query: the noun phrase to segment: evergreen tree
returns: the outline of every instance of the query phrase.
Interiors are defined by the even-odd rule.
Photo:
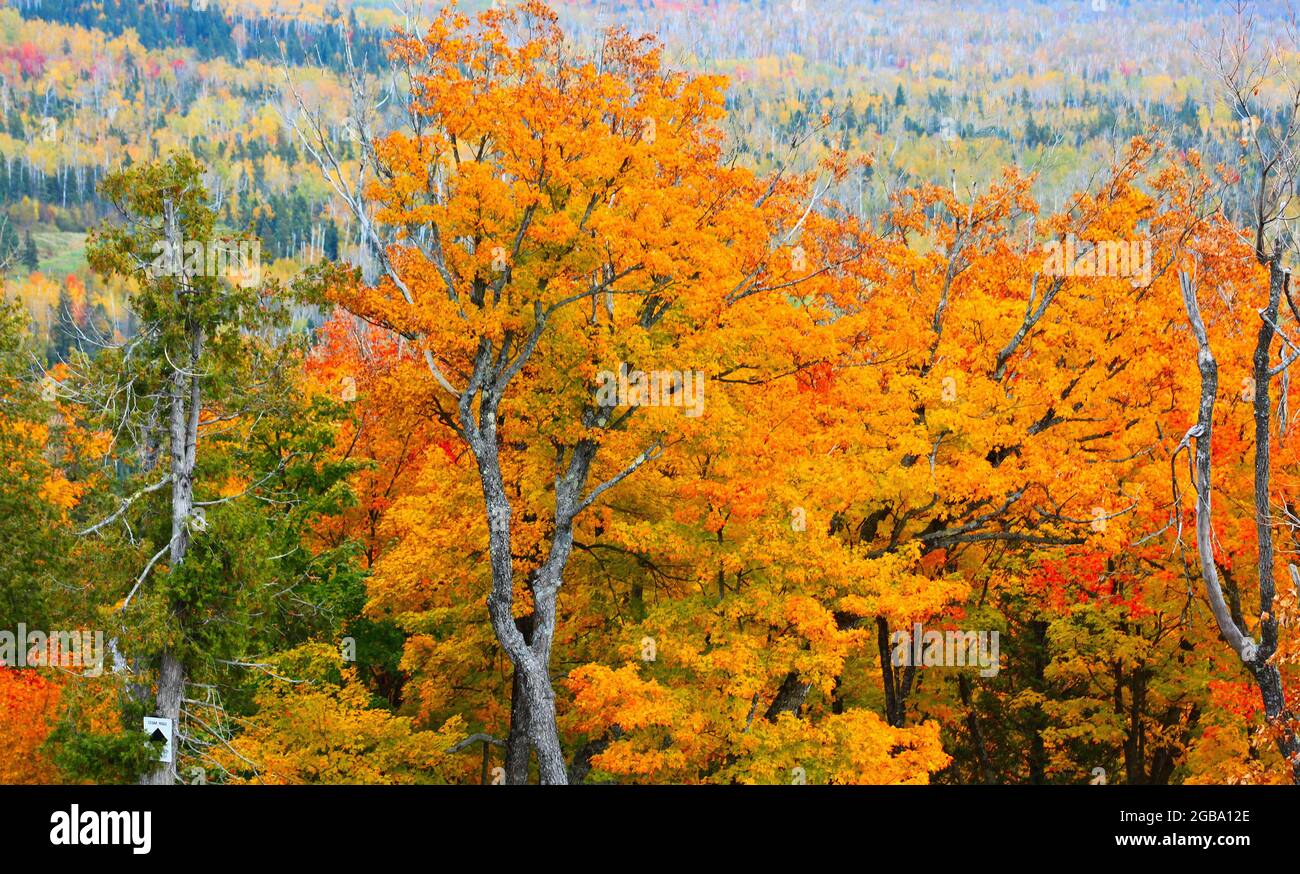
[[[102,539],[102,548],[120,553],[119,565],[129,568],[113,597],[119,648],[133,667],[133,684],[146,712],[172,721],[181,736],[212,744],[211,730],[250,699],[245,668],[278,644],[336,628],[342,607],[360,602],[360,582],[350,565],[350,543],[322,553],[305,546],[312,520],[345,504],[349,494],[343,480],[356,466],[323,459],[342,405],[305,401],[296,383],[303,341],[286,338],[293,305],[276,287],[241,287],[190,253],[236,242],[218,235],[198,161],[184,153],[106,176],[101,190],[127,220],[96,231],[87,250],[92,268],[103,275],[137,279],[130,310],[140,323],[129,345],[102,351],[77,381],[86,395],[85,414],[92,424],[136,435],[134,445],[116,444],[111,453],[111,468],[125,473],[100,500],[82,533]],[[142,783],[173,784],[184,762],[155,764]],[[210,696],[205,704],[182,705],[196,683]],[[292,611],[278,602],[292,595]]]
[[[33,238],[30,230],[25,232],[22,254],[22,264],[30,271],[35,271],[39,269],[39,251]]]
[[[324,238],[324,254],[326,259],[330,261],[337,261],[339,257],[339,233],[337,223],[332,218],[325,227]]]

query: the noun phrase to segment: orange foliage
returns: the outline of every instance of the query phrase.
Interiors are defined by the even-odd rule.
[[[35,670],[0,667],[0,725],[4,726],[5,742],[0,748],[0,783],[49,783],[56,779],[57,773],[40,749],[50,731],[58,710],[60,685]]]

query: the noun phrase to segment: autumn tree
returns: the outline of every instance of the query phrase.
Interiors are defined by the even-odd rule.
[[[1288,223],[1293,201],[1294,180],[1300,167],[1292,145],[1300,129],[1300,89],[1291,90],[1271,125],[1259,123],[1265,109],[1259,99],[1260,88],[1274,75],[1285,76],[1287,45],[1272,39],[1261,47],[1256,41],[1253,18],[1240,8],[1233,28],[1224,31],[1211,55],[1213,68],[1242,126],[1242,171],[1232,174],[1245,193],[1244,224],[1254,259],[1266,275],[1255,311],[1258,317],[1249,378],[1243,393],[1250,396],[1253,412],[1253,496],[1258,604],[1257,636],[1250,634],[1239,605],[1234,610],[1225,597],[1214,547],[1212,456],[1216,409],[1219,393],[1219,367],[1200,297],[1202,278],[1189,268],[1181,277],[1181,295],[1197,346],[1196,360],[1201,382],[1197,421],[1187,432],[1183,442],[1195,441],[1194,461],[1196,537],[1201,575],[1219,632],[1254,677],[1262,699],[1265,717],[1296,783],[1300,783],[1300,740],[1291,703],[1287,699],[1281,668],[1276,576],[1279,572],[1273,504],[1280,500],[1284,523],[1290,516],[1287,498],[1274,495],[1275,439],[1286,441],[1289,424],[1289,368],[1300,352],[1283,327],[1283,301],[1297,324],[1300,318],[1292,298],[1290,265],[1296,256],[1295,240]],[[1289,566],[1293,580],[1300,580],[1294,565]],[[1273,384],[1281,381],[1275,404]]]
[[[592,55],[573,52],[548,8],[531,2],[514,11],[488,11],[473,24],[457,12],[444,12],[422,36],[407,34],[393,41],[394,59],[408,77],[406,126],[385,135],[373,133],[361,97],[354,105],[373,179],[363,199],[341,169],[322,127],[304,113],[297,123],[339,196],[349,201],[380,257],[382,272],[375,286],[341,287],[336,295],[349,309],[420,344],[439,421],[469,447],[477,467],[492,575],[488,609],[496,639],[512,661],[517,680],[506,766],[514,782],[524,776],[529,748],[536,749],[542,782],[566,782],[550,669],[560,593],[580,517],[637,470],[659,458],[692,427],[676,409],[648,411],[597,395],[597,374],[622,368],[716,372],[776,368],[758,349],[756,366],[730,352],[766,315],[809,322],[814,316],[790,308],[785,296],[862,253],[853,233],[826,237],[792,260],[795,239],[810,226],[814,192],[808,179],[781,172],[766,180],[722,162],[720,81],[661,71],[659,51],[649,41],[612,30]]]
[[[0,556],[0,627],[13,630],[20,621],[34,628],[44,627],[52,617],[63,615],[69,605],[50,581],[65,579],[68,546],[68,514],[80,498],[82,487],[70,481],[62,468],[50,462],[64,441],[59,438],[64,426],[59,417],[58,380],[33,368],[34,347],[26,335],[26,321],[21,307],[8,302],[0,308],[0,453],[5,460],[0,466],[0,534],[11,547]]]

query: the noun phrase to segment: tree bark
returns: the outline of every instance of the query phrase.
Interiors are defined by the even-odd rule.
[[[522,785],[528,783],[532,746],[528,731],[528,703],[524,693],[521,672],[512,666],[510,726],[506,744],[505,780],[508,785]],[[532,642],[533,616],[529,615],[516,620],[516,624],[524,636],[526,644]]]
[[[482,342],[474,374],[460,401],[460,420],[477,462],[488,524],[492,587],[488,597],[488,612],[496,636],[512,662],[527,711],[526,738],[537,754],[540,782],[544,784],[567,784],[567,771],[560,746],[553,691],[549,675],[550,644],[555,624],[555,605],[560,584],[558,570],[567,558],[567,549],[557,555],[557,541],[561,541],[569,520],[563,520],[559,504],[564,498],[557,482],[557,532],[553,540],[552,551],[534,586],[534,626],[531,646],[513,617],[513,555],[511,547],[511,524],[512,510],[501,473],[496,428],[498,401],[491,372],[491,351],[486,341]],[[472,408],[474,395],[481,394],[477,418]],[[567,536],[571,548],[571,528]]]
[[[194,511],[193,484],[201,403],[201,392],[198,375],[204,347],[204,335],[201,326],[189,323],[186,332],[189,343],[188,355],[189,373],[173,364],[170,389],[171,535],[169,554],[171,571],[183,562],[190,544],[190,523]],[[171,763],[162,763],[142,777],[141,783],[147,785],[170,785],[176,782],[176,761],[179,755],[181,705],[186,676],[184,665],[178,653],[169,648],[161,652],[154,715],[171,721],[173,736]],[[174,205],[169,201],[163,206],[167,239],[180,251],[182,241]],[[183,275],[179,280],[179,294],[183,296],[191,291]],[[180,615],[180,605],[172,605],[173,613]]]
[[[891,635],[887,618],[879,616],[876,621],[878,635],[877,640],[885,698],[885,714],[888,724],[896,728],[904,727],[906,713],[906,701],[916,674],[917,666],[910,663],[904,666],[901,671],[896,672],[892,663]]]
[[[1273,605],[1275,594],[1273,536],[1269,501],[1271,466],[1270,428],[1271,408],[1269,387],[1272,379],[1270,353],[1280,301],[1289,276],[1280,266],[1280,246],[1266,262],[1270,273],[1269,304],[1261,313],[1261,325],[1253,358],[1255,438],[1254,479],[1255,520],[1258,545],[1257,569],[1260,597],[1260,641],[1257,645],[1235,622],[1221,592],[1212,546],[1211,461],[1213,410],[1217,394],[1217,365],[1211,350],[1192,280],[1185,274],[1180,277],[1188,319],[1198,343],[1198,365],[1202,383],[1197,425],[1187,435],[1197,439],[1193,467],[1195,475],[1197,540],[1201,571],[1213,612],[1222,635],[1254,677],[1262,698],[1266,720],[1276,733],[1278,746],[1291,772],[1293,782],[1300,785],[1300,740],[1296,733],[1294,718],[1287,707],[1280,671],[1271,659],[1277,648],[1278,630]]]
[[[171,785],[175,783],[177,774],[176,762],[179,744],[179,715],[184,684],[184,668],[180,659],[171,651],[167,650],[162,653],[158,684],[158,689],[155,701],[157,715],[171,719],[173,727],[172,750],[172,761],[167,763],[160,762],[157,767],[145,774],[141,781],[141,785]]]
[[[774,722],[782,712],[789,712],[797,717],[805,699],[811,687],[810,683],[802,681],[797,671],[790,671],[783,680],[771,704],[765,713],[765,719],[770,722]]]

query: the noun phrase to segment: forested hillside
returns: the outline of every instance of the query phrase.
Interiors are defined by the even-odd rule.
[[[1300,357],[1300,314],[1293,296],[1300,42],[1272,5],[1085,2],[829,2],[428,4],[19,0],[0,7],[0,458],[0,783],[1284,784],[1300,782],[1300,520],[1294,498],[1300,467],[1290,366]]]

